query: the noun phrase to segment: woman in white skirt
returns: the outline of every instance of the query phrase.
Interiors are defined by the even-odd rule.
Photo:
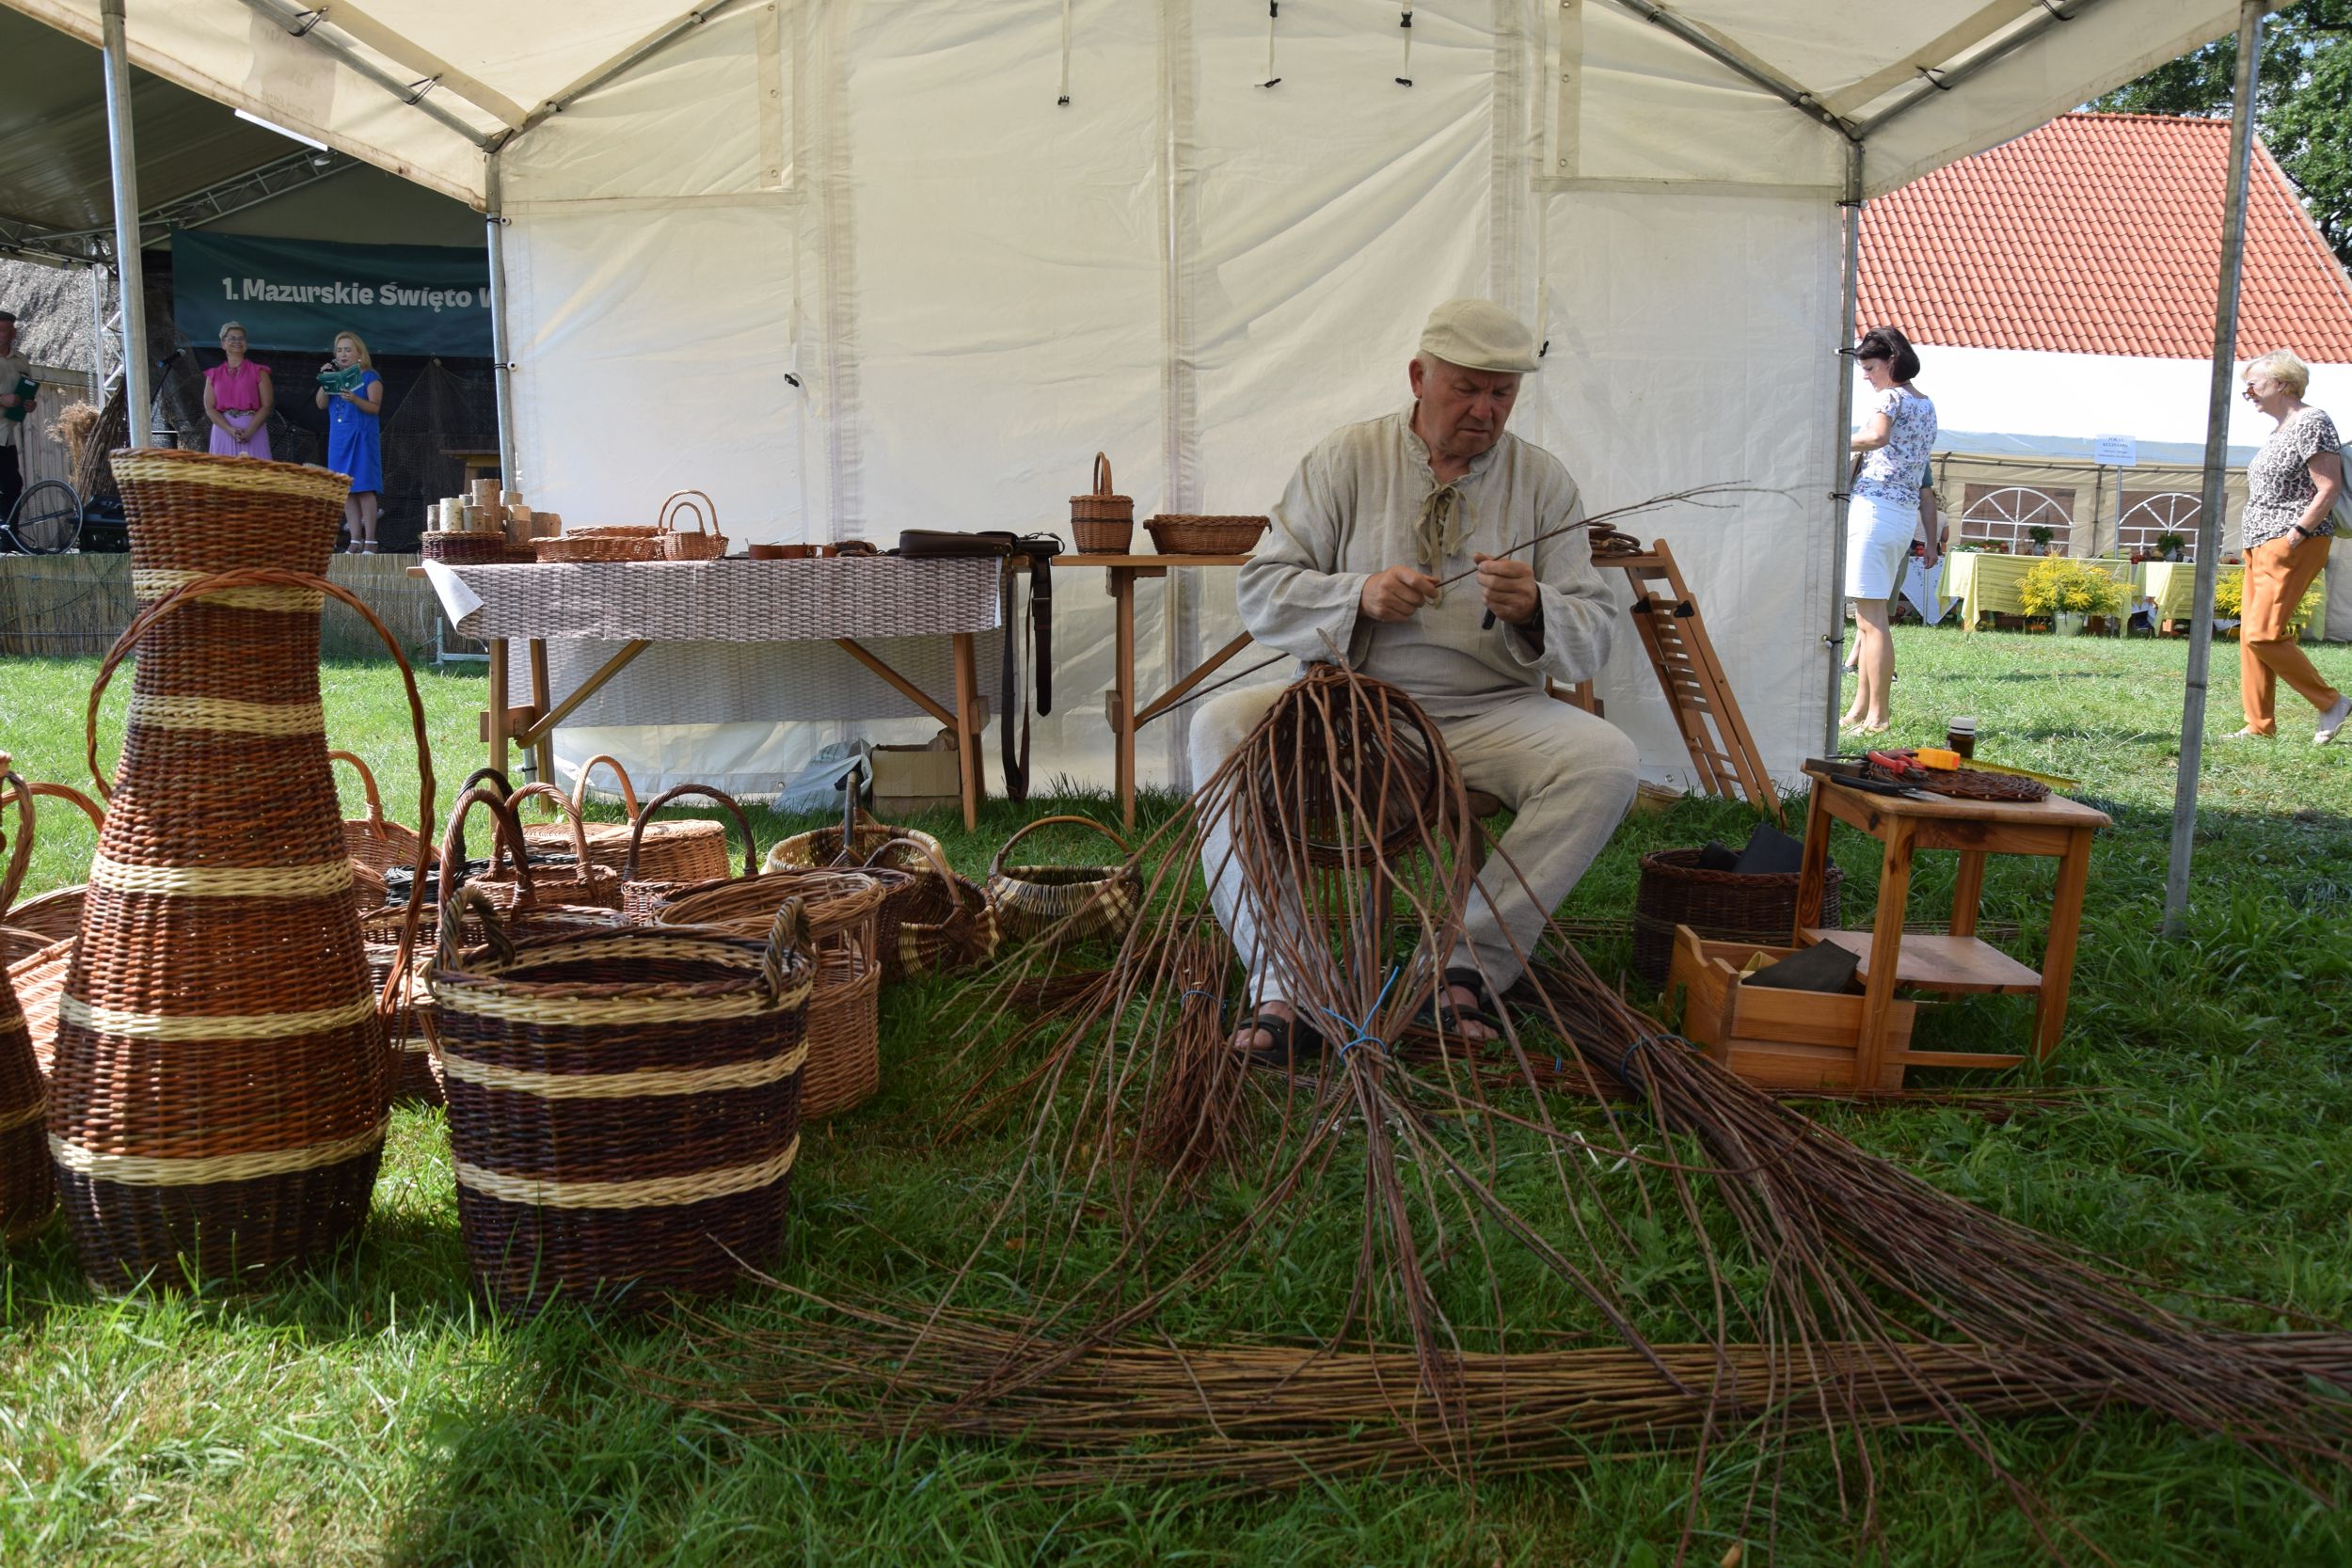
[[[1889,602],[1920,522],[1920,491],[1927,479],[1937,422],[1933,404],[1911,386],[1920,361],[1905,335],[1896,327],[1874,327],[1863,337],[1854,352],[1874,396],[1871,406],[1850,444],[1860,457],[1851,485],[1844,591],[1852,607],[1859,644],[1857,690],[1840,723],[1868,736],[1888,730],[1893,654],[1888,624]]]

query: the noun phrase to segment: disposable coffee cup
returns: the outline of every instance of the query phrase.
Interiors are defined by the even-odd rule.
[[[1947,727],[1947,748],[1964,758],[1973,758],[1979,722],[1974,716],[1958,716],[1949,720]]]

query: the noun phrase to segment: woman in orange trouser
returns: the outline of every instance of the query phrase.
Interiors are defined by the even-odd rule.
[[[2277,422],[2277,428],[2249,466],[2249,496],[2243,524],[2245,572],[2240,636],[2243,706],[2247,724],[2229,738],[2272,737],[2275,734],[2275,681],[2281,678],[2321,712],[2313,743],[2330,742],[2352,713],[2352,700],[2327,683],[2301,650],[2285,623],[2326,562],[2334,528],[2331,512],[2346,483],[2342,443],[2328,414],[2300,402],[2309,381],[2308,367],[2295,356],[2280,350],[2250,361],[2243,371],[2243,395]]]

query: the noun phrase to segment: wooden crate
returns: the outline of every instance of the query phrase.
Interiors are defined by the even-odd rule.
[[[1863,1021],[1864,998],[1858,994],[1837,994],[1746,986],[1739,972],[1757,954],[1778,959],[1795,949],[1701,940],[1688,926],[1677,927],[1667,990],[1684,992],[1682,1034],[1716,1060],[1753,1083],[1772,1088],[1853,1088],[1856,1048]],[[1909,1044],[1915,1008],[1912,1001],[1895,1000],[1887,1017],[1889,1052],[1899,1052]],[[1899,1058],[1883,1066],[1875,1088],[1900,1089],[1905,1069]]]

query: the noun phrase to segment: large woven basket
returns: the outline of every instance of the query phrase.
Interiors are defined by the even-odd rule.
[[[994,858],[985,888],[1006,942],[1017,943],[1046,938],[1057,942],[1123,936],[1140,909],[1143,883],[1127,845],[1114,831],[1088,816],[1052,815],[1026,825],[1009,837]],[[1083,826],[1110,840],[1122,855],[1121,863],[1107,865],[1006,864],[1007,858],[1019,841],[1039,829],[1058,824]]]
[[[1748,874],[1703,869],[1696,863],[1703,851],[1694,848],[1658,851],[1643,857],[1632,923],[1634,974],[1653,987],[1663,986],[1670,969],[1675,926],[1689,925],[1702,939],[1786,947],[1792,937],[1800,876],[1796,873]],[[1832,927],[1840,924],[1842,872],[1834,863],[1828,867],[1821,910],[1821,924]]]
[[[728,540],[719,532],[717,505],[701,490],[680,490],[664,499],[658,521],[664,560],[688,562],[715,560],[724,555]],[[691,531],[679,528],[679,518],[691,512],[695,525]]]
[[[880,1087],[879,1000],[882,973],[877,955],[877,920],[887,888],[913,881],[896,873],[819,869],[778,872],[707,884],[687,891],[659,907],[651,917],[658,926],[698,926],[745,937],[765,929],[786,901],[800,901],[818,962],[807,1022],[808,1058],[803,1093],[803,1117],[820,1117],[851,1108],[868,1098]]]
[[[574,861],[569,864],[541,863],[532,872],[539,895],[548,901],[618,909],[623,874],[596,862],[577,807],[552,784],[533,783],[513,792],[506,803],[509,810],[519,813],[520,803],[530,799],[548,801],[563,819],[559,826],[565,830]],[[494,847],[492,871],[471,880],[489,894],[494,902],[512,908],[516,901],[516,872],[520,863],[501,841]],[[526,835],[525,842],[527,854],[532,843]]]
[[[910,840],[944,861],[946,852],[938,838],[918,830],[880,823],[860,815],[845,853],[843,830],[833,825],[784,838],[770,848],[762,866],[768,872],[845,865],[854,868],[867,863],[876,851],[897,840]]]
[[[1248,552],[1271,523],[1265,515],[1181,515],[1162,514],[1148,519],[1145,525],[1159,553],[1169,555],[1233,555]]]
[[[386,1050],[359,929],[320,706],[319,641],[323,595],[344,602],[394,650],[423,768],[424,707],[396,641],[358,596],[324,578],[349,482],[324,469],[176,451],[135,451],[115,455],[134,550],[132,584],[143,606],[102,665],[85,720],[85,755],[109,806],[64,994],[51,1085],[49,1138],[74,1246],[85,1272],[109,1288],[220,1277],[247,1283],[281,1267],[320,1264],[355,1240],[363,1225],[381,1156],[388,1101]],[[109,786],[98,762],[99,717],[108,679],[135,648],[139,657],[120,763]]]
[[[798,1150],[804,1027],[812,978],[796,906],[787,906],[761,942],[696,928],[634,928],[522,942],[508,936],[489,904],[467,895],[489,941],[463,953],[451,938],[459,917],[445,911],[442,942],[426,977],[437,1006],[463,1236],[472,1267],[492,1299],[508,1311],[533,1312],[560,1294],[711,1292],[772,1261],[783,1243],[789,1175]]]
[[[943,852],[910,836],[882,845],[867,857],[867,869],[887,868],[909,874],[910,883],[887,894],[878,918],[878,951],[886,981],[970,967],[993,958],[1002,937],[993,906],[979,886],[953,870]]]
[[[743,878],[755,879],[759,875],[758,853],[748,816],[733,797],[707,786],[685,783],[662,793],[637,814],[630,829],[629,844],[619,890],[619,906],[625,918],[636,924],[649,920],[662,901],[689,887],[700,886],[708,879],[660,879],[645,876],[642,864],[646,831],[655,814],[674,800],[695,795],[717,802],[732,815],[743,840]]]
[[[1071,498],[1073,531],[1077,550],[1082,553],[1122,554],[1131,546],[1134,519],[1133,498],[1113,493],[1115,488],[1107,454],[1098,451],[1094,461],[1092,492]]]
[[[560,535],[529,542],[538,563],[590,563],[644,562],[662,559],[663,549],[660,529],[632,525],[572,529]]]
[[[722,879],[730,874],[724,824],[707,818],[680,818],[646,826],[638,853],[638,874],[646,879],[689,884]],[[619,872],[627,866],[635,827],[642,811],[628,773],[615,759],[600,753],[582,763],[570,796],[575,809],[584,812],[589,777],[600,764],[610,769],[617,784],[627,818],[621,823],[584,821],[583,830],[595,863]],[[536,847],[549,838],[570,839],[564,824],[543,824],[526,828],[526,839]]]
[[[29,1026],[4,969],[0,971],[0,1243],[14,1243],[40,1227],[56,1209],[56,1194],[44,1126],[45,1077],[37,1064]],[[30,786],[14,772],[0,774],[0,792],[17,807],[17,830],[0,882],[0,922],[4,922],[25,874],[35,838],[36,810]]]

